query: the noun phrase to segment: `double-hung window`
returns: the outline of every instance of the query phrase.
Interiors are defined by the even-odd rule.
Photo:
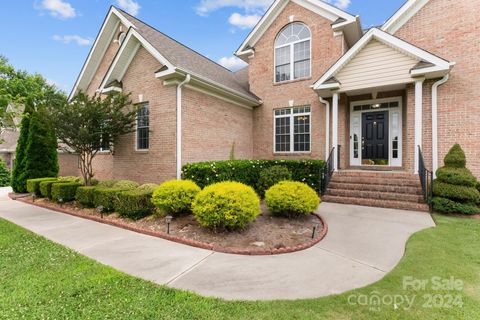
[[[275,42],[275,83],[308,77],[311,75],[311,33],[308,27],[304,24],[299,22],[288,24],[278,35]]]
[[[136,138],[136,150],[148,150],[149,148],[149,104],[145,104],[140,106],[137,112]]]
[[[311,152],[311,107],[307,106],[308,107],[300,107],[280,109],[275,110],[274,120],[275,128],[275,147],[274,149],[276,153],[307,152]]]

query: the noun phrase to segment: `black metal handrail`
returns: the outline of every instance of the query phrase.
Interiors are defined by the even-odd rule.
[[[432,203],[433,191],[433,180],[434,178],[433,171],[428,170],[425,165],[424,157],[420,146],[418,146],[419,157],[418,162],[419,176],[423,194],[425,200],[429,205],[431,210]]]
[[[329,156],[326,162],[324,167],[321,169],[320,178],[320,191],[321,195],[324,195],[326,191],[330,181],[335,169],[334,166],[334,158],[335,146],[330,152]]]

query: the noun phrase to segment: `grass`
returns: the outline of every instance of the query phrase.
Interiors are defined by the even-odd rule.
[[[312,300],[265,302],[228,302],[216,299],[204,298],[194,294],[159,286],[127,275],[107,267],[5,221],[0,219],[0,319],[214,319],[457,319],[480,319],[480,221],[440,216],[434,216],[439,227],[421,232],[413,236],[408,243],[406,255],[398,267],[381,281],[365,288],[334,296]],[[430,279],[435,276],[445,279],[452,277],[463,281],[464,287],[462,291],[435,290],[428,284],[426,290],[415,291],[412,287],[404,290],[402,286],[403,278],[409,276],[419,279]],[[403,304],[396,309],[391,305],[381,305],[377,307],[349,304],[349,296],[373,295],[372,293],[383,297],[397,295],[417,297],[410,310],[405,310]],[[464,306],[425,307],[424,295],[433,295],[448,299],[448,295],[458,296]]]

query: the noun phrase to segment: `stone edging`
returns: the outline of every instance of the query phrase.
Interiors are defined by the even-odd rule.
[[[318,233],[316,238],[306,243],[292,247],[288,247],[277,249],[251,249],[229,248],[220,247],[206,243],[174,236],[161,232],[142,229],[129,225],[125,223],[107,220],[94,216],[80,214],[74,211],[45,203],[31,202],[23,198],[15,198],[13,193],[9,193],[8,195],[11,199],[39,207],[45,208],[53,211],[68,214],[74,216],[117,227],[127,230],[167,240],[190,246],[208,250],[221,253],[258,256],[267,255],[274,255],[290,253],[304,250],[310,248],[324,239],[328,231],[328,226],[325,220],[318,214],[314,214],[322,223],[323,227],[322,231]]]

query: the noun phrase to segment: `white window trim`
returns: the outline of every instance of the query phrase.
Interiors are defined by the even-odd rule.
[[[302,22],[296,21],[298,22],[293,22],[286,25],[280,31],[275,38],[274,45],[274,57],[273,76],[274,84],[281,84],[310,78],[312,75],[312,34],[311,30],[307,25]],[[294,74],[295,70],[294,69],[294,45],[300,43],[308,41],[310,45],[309,50],[309,58],[310,64],[309,71],[309,75],[295,79]],[[300,23],[304,25],[304,27],[308,29],[311,37],[304,39],[300,40],[286,44],[278,46],[276,46],[277,39],[282,32],[289,26],[295,23]],[[287,47],[290,46],[290,80],[276,81],[276,72],[277,62],[276,64],[277,57],[276,50],[282,48]]]
[[[305,105],[307,106],[302,106],[286,108],[279,108],[273,110],[273,153],[278,155],[287,154],[312,154],[312,110],[311,106]],[[309,116],[309,129],[310,127],[309,135],[309,139],[310,151],[294,151],[294,116]],[[276,151],[276,118],[290,118],[290,151]],[[309,107],[311,112],[298,113],[294,114],[293,111],[296,108],[301,108],[304,107]],[[283,110],[285,109],[290,109],[292,113],[285,115],[276,115],[275,112],[277,110]]]
[[[135,133],[134,150],[137,152],[148,152],[150,149],[150,134],[149,135],[148,142],[149,148],[143,149],[139,149],[138,146],[138,110],[137,112],[137,116],[135,122]],[[150,106],[148,102],[142,102],[138,104],[142,106],[140,107],[148,106],[149,108],[149,127],[148,125],[149,133],[150,133]]]
[[[398,111],[399,109],[399,129],[400,131],[398,144],[398,157],[393,160],[393,149],[392,132],[393,128],[392,123],[392,113],[388,112],[389,129],[389,162],[388,167],[403,167],[403,101],[402,97],[391,97],[393,98],[375,99],[371,100],[355,101],[350,104],[350,136],[351,136],[349,148],[350,152],[350,165],[355,166],[362,166],[362,161],[363,161],[361,148],[362,144],[362,121],[363,113],[382,111],[389,111],[396,109],[397,108],[382,108],[367,110],[354,111],[354,106],[373,104],[379,103],[398,102],[399,104]],[[360,164],[355,164],[353,156],[353,134],[352,130],[353,124],[353,115],[358,114],[360,115],[359,153],[359,158],[358,160]]]

